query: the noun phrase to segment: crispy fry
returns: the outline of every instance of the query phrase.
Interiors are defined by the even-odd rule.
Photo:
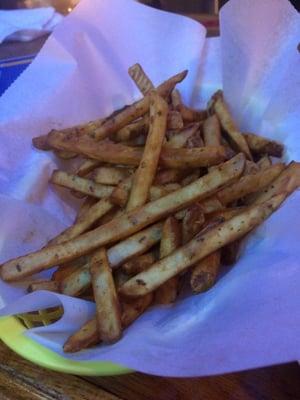
[[[275,157],[282,157],[284,149],[283,145],[281,143],[256,135],[252,133],[245,133],[244,136],[250,149],[254,154],[263,155],[267,155]]]
[[[168,135],[168,140],[166,144],[166,147],[173,148],[182,148],[186,146],[187,142],[190,138],[194,136],[199,129],[200,125],[199,123],[194,123],[182,130],[183,131],[173,133]],[[197,146],[200,147],[202,146]]]
[[[71,296],[78,296],[85,292],[89,288],[91,284],[90,265],[90,260],[88,259],[86,264],[80,267],[75,269],[72,273],[66,276],[60,281],[59,287],[60,293]]]
[[[46,290],[54,292],[59,292],[59,289],[58,284],[56,281],[46,280],[38,280],[40,281],[35,281],[31,283],[28,287],[28,291],[29,293],[34,291],[41,290]]]
[[[182,224],[182,235],[183,243],[185,243],[192,239],[199,232],[203,225],[205,221],[205,218],[202,209],[201,205],[199,203],[195,203],[188,208],[183,219]]]
[[[90,207],[82,217],[78,218],[75,224],[68,228],[56,237],[49,242],[48,245],[53,245],[63,243],[71,239],[76,237],[85,232],[96,222],[104,215],[113,209],[114,205],[107,199],[102,199]]]
[[[129,276],[120,268],[112,272],[114,272],[114,280],[116,288],[117,289],[119,289],[129,278]]]
[[[171,130],[182,129],[184,125],[182,117],[180,113],[180,112],[172,110],[168,112],[167,119],[167,126],[169,130]]]
[[[96,183],[98,183],[106,185],[117,185],[126,178],[131,175],[132,171],[131,169],[126,168],[103,166],[94,170],[94,171],[91,177]]]
[[[220,254],[222,253],[218,250],[207,256],[194,266],[191,274],[190,281],[191,288],[194,293],[200,293],[205,291],[211,288],[214,284],[216,280],[220,265]]]
[[[223,99],[223,93],[220,91],[213,96],[213,108],[220,122],[222,127],[227,133],[231,140],[234,145],[238,150],[243,152],[249,160],[252,160],[252,156],[246,140],[242,133],[238,129],[230,113],[228,108]]]
[[[128,275],[134,275],[140,272],[145,270],[153,264],[156,260],[155,256],[153,252],[149,252],[149,253],[144,254],[129,260],[122,265],[122,270]]]
[[[65,243],[45,248],[30,254],[13,259],[2,264],[1,269],[1,276],[4,281],[14,281],[43,270],[57,264],[72,260],[86,254],[99,247],[125,238],[153,223],[180,209],[185,208],[192,203],[211,196],[221,187],[231,183],[239,177],[244,169],[245,159],[241,153],[237,156],[221,165],[218,169],[206,175],[189,185],[183,188],[169,194],[136,210],[125,214],[115,219],[110,222]]]
[[[265,155],[266,156],[261,157],[257,163],[257,165],[260,169],[264,169],[270,167],[272,164],[272,162],[269,156]]]
[[[182,101],[180,93],[178,89],[174,89],[171,93],[171,98],[172,106],[174,110],[178,109],[182,105]]]
[[[118,340],[122,334],[121,321],[120,306],[113,279],[112,272],[109,265],[106,252],[104,248],[102,248],[94,253],[91,258],[91,265],[90,270],[92,281],[93,291],[96,304],[96,315],[98,331],[99,331],[100,340],[110,343]]]
[[[175,249],[179,247],[181,243],[181,231],[180,226],[178,222],[175,218],[171,216],[165,222],[163,226],[162,235],[160,246],[160,257],[161,259],[167,256],[172,253]],[[159,304],[168,304],[174,302],[178,294],[178,276],[174,276],[174,277],[167,281],[155,291],[155,302]]]
[[[203,147],[204,145],[203,139],[202,138],[200,130],[198,130],[194,135],[188,138],[186,142],[185,147],[189,149],[190,148],[194,148]]]
[[[87,261],[87,257],[86,256],[82,256],[77,259],[67,263],[60,265],[54,272],[51,279],[57,282],[60,282],[70,275],[78,269],[85,265]]]
[[[187,172],[183,170],[173,169],[166,169],[159,171],[156,175],[154,182],[155,185],[162,185],[170,183],[175,183],[179,181],[184,178],[187,173]]]
[[[32,139],[32,143],[35,148],[41,150],[48,151],[52,149],[52,148],[48,143],[48,136],[46,135],[41,135],[43,136],[39,136]]]
[[[223,205],[226,205],[249,194],[254,193],[262,189],[267,186],[282,172],[284,168],[284,164],[276,164],[264,170],[260,171],[255,174],[248,175],[241,177],[239,181],[232,185],[220,190],[217,194],[218,199],[220,200]]]
[[[286,193],[273,197],[273,198],[263,203],[253,207],[227,221],[220,224],[203,234],[196,235],[194,239],[168,256],[152,265],[149,269],[133,277],[122,286],[119,291],[123,296],[130,297],[141,296],[151,292],[172,277],[204,258],[208,255],[243,236],[254,228],[264,220],[279,207],[286,197]]]
[[[66,159],[66,160],[74,158],[78,155],[77,154],[73,152],[70,152],[62,150],[55,150],[54,152],[57,157],[62,159]]]
[[[106,120],[104,124],[94,131],[92,136],[98,140],[103,139],[119,130],[128,124],[147,113],[149,109],[150,103],[150,96],[148,93],[144,98],[135,103],[128,107],[124,110],[113,117]],[[156,90],[159,95],[163,97],[167,96],[173,89],[175,85],[183,80],[187,76],[187,71],[183,71],[167,80],[159,86],[158,86]]]
[[[221,129],[219,121],[216,115],[211,115],[213,116],[210,116],[204,121],[203,126],[203,137],[205,145],[206,146],[217,146],[222,144],[221,141]]]
[[[167,104],[161,97],[154,93],[152,93],[150,97],[150,124],[149,131],[143,155],[139,166],[134,175],[130,194],[126,208],[127,212],[146,203],[149,193],[156,171],[163,142],[165,136],[168,108]]]
[[[125,207],[126,203],[127,203],[129,194],[132,184],[133,176],[129,176],[129,177],[125,179],[114,189],[110,198],[111,202],[121,207]]]
[[[94,205],[97,201],[97,199],[90,197],[86,197],[84,201],[82,203],[77,213],[76,220],[75,218],[75,223],[83,217],[93,204]]]
[[[149,124],[149,117],[150,116],[146,115],[141,118],[125,126],[114,134],[114,140],[118,142],[122,142],[134,139],[140,135],[141,135],[148,132]]]
[[[96,344],[100,342],[100,339],[97,327],[97,321],[95,316],[94,318],[90,320],[86,323],[76,332],[68,338],[63,347],[64,352],[69,353],[76,352]]]
[[[135,83],[136,85],[144,96],[155,87],[145,72],[140,64],[136,63],[128,69],[128,72],[130,76]]]
[[[216,196],[212,196],[198,203],[200,205],[201,209],[204,214],[208,214],[219,210],[224,209],[224,207],[221,202],[220,202]]]
[[[153,299],[153,295],[154,294],[150,293],[148,295],[142,296],[138,298],[133,301],[123,301],[122,304],[122,326],[125,328],[129,326],[131,324],[151,305]]]
[[[181,113],[182,117],[185,122],[195,122],[204,120],[207,116],[207,114],[206,110],[196,110],[188,107],[183,104],[179,104],[176,108],[176,111],[178,111]]]
[[[77,175],[81,177],[83,177],[87,175],[88,173],[92,171],[96,168],[101,165],[101,161],[93,159],[86,159],[79,167],[75,173]]]
[[[245,167],[243,175],[250,175],[258,172],[259,170],[259,166],[255,163],[252,161],[246,160]]]
[[[50,182],[54,184],[72,189],[88,195],[94,197],[98,198],[109,197],[112,193],[115,187],[107,185],[103,185],[96,183],[91,180],[84,178],[59,170],[55,170],[50,178]]]
[[[136,147],[144,147],[146,143],[147,137],[147,135],[146,134],[142,134],[138,136],[137,137],[127,141],[124,141],[123,144],[127,146]]]
[[[181,182],[182,186],[186,186],[198,179],[199,179],[200,175],[200,170],[198,169],[196,170],[194,170],[194,172],[185,177]]]

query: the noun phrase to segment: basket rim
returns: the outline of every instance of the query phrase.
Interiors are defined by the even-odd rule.
[[[35,364],[45,368],[64,373],[89,376],[109,376],[126,374],[134,371],[126,367],[106,361],[75,361],[65,358],[33,340],[25,335],[26,329],[18,318],[14,317],[0,317],[0,338],[9,348],[22,357]]]

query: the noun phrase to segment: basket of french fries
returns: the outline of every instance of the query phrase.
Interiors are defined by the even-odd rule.
[[[58,196],[65,196],[78,205],[74,222],[33,251],[4,261],[0,268],[1,279],[7,285],[22,285],[29,294],[25,303],[31,304],[42,293],[69,301],[68,306],[54,304],[29,312],[23,307],[22,312],[14,313],[27,329],[54,326],[67,316],[72,304],[86,304],[85,322],[71,325],[69,334],[61,337],[59,354],[73,356],[93,353],[94,349],[113,348],[128,337],[127,332],[141,321],[147,321],[147,313],[162,309],[167,310],[195,296],[208,296],[240,259],[248,240],[248,235],[279,209],[286,200],[300,186],[300,165],[297,161],[283,162],[284,144],[253,132],[244,132],[238,125],[222,90],[215,91],[209,99],[205,108],[193,107],[186,104],[181,94],[180,85],[188,75],[189,70],[184,70],[155,85],[151,79],[151,71],[145,71],[138,62],[128,68],[128,75],[140,93],[138,100],[99,118],[77,125],[53,129],[32,139],[33,151],[49,154],[57,161],[58,168],[52,169],[48,184]],[[69,320],[76,321],[75,314]]]

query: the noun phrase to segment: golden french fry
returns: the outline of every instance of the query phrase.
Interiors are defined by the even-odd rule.
[[[150,187],[149,200],[152,201],[156,200],[172,192],[181,188],[181,185],[179,184],[173,183],[175,184],[167,184],[163,186],[152,186]]]
[[[55,170],[52,174],[50,181],[51,183],[71,189],[78,191],[78,192],[86,194],[92,197],[101,198],[105,197],[105,198],[109,197],[112,193],[115,187],[107,185],[103,185],[96,183],[89,179],[84,178],[59,170]]]
[[[201,229],[205,222],[205,218],[202,209],[201,205],[198,203],[196,203],[192,205],[186,210],[186,212],[182,222],[182,235],[183,243],[185,243],[192,239]]]
[[[121,129],[115,133],[114,138],[115,141],[119,142],[123,142],[134,139],[140,135],[141,135],[148,132],[149,124],[149,117],[150,116],[146,115],[141,118],[125,126]]]
[[[131,175],[132,171],[131,169],[125,168],[115,167],[103,166],[94,170],[92,174],[91,179],[98,183],[106,185],[117,185],[126,178]]]
[[[255,154],[261,155],[265,155],[276,157],[282,157],[284,149],[284,147],[281,143],[256,135],[252,133],[245,133],[244,136],[251,151]]]
[[[259,171],[259,167],[256,163],[252,161],[246,160],[245,167],[243,175],[250,175],[258,172]]]
[[[135,83],[138,88],[144,96],[149,92],[154,89],[154,85],[153,84],[145,72],[140,64],[136,63],[128,69],[128,72],[130,76]]]
[[[56,237],[49,241],[48,245],[53,245],[63,243],[72,239],[87,231],[89,228],[103,216],[113,209],[114,205],[110,201],[109,199],[102,199],[93,205],[80,217],[77,220],[72,226],[68,228]]]
[[[86,159],[78,168],[75,172],[75,174],[81,177],[83,177],[85,176],[96,168],[101,165],[101,161],[93,159]]]
[[[100,342],[100,337],[98,332],[96,316],[90,320],[82,326],[79,330],[69,337],[63,347],[64,352],[69,353],[76,352],[91,346],[95,345]]]
[[[52,275],[51,279],[57,282],[60,282],[70,275],[78,269],[85,265],[87,261],[87,257],[86,256],[82,256],[75,260],[71,261],[71,262],[60,265],[59,268],[56,269]]]
[[[217,250],[204,258],[195,265],[192,270],[190,279],[190,283],[193,293],[200,293],[205,291],[211,288],[215,283],[220,266],[220,257],[221,251]]]
[[[187,176],[183,178],[181,182],[182,186],[186,186],[200,178],[200,170],[198,169],[196,170],[195,170],[190,174]]]
[[[39,136],[32,139],[32,143],[35,148],[41,150],[48,151],[52,149],[52,148],[48,143],[48,136],[46,135],[41,135],[43,136]]]
[[[161,97],[154,93],[152,93],[150,97],[150,124],[149,131],[145,146],[144,152],[140,163],[134,175],[131,189],[126,209],[128,211],[132,210],[146,203],[152,183],[154,179],[164,138],[165,137],[168,107],[167,103]]]
[[[264,170],[261,170],[254,174],[244,176],[239,179],[236,183],[225,188],[220,190],[216,195],[223,205],[227,205],[233,201],[241,198],[252,193],[258,192],[270,184],[275,178],[279,176],[284,169],[284,164],[276,164]]]
[[[148,294],[135,299],[132,301],[123,301],[121,305],[122,309],[122,315],[121,319],[122,321],[122,325],[125,329],[127,327],[135,321],[151,304],[153,299],[153,295],[154,294],[150,293]]]
[[[242,134],[238,129],[223,98],[223,93],[220,91],[213,96],[213,108],[220,122],[222,127],[227,133],[230,139],[236,148],[240,151],[244,153],[249,160],[252,160],[252,156],[249,147],[245,138]]]
[[[269,156],[265,155],[266,156],[261,157],[257,163],[257,165],[260,169],[264,169],[270,167],[272,164],[271,158]]]
[[[90,270],[94,295],[96,306],[96,316],[99,335],[101,341],[110,343],[118,340],[122,334],[121,319],[120,306],[113,279],[112,272],[109,265],[106,252],[104,247],[93,254],[90,261]]]
[[[77,154],[73,152],[70,152],[62,150],[55,150],[54,152],[57,157],[62,159],[66,159],[66,160],[74,158],[78,155]]]
[[[188,140],[196,134],[200,127],[200,123],[195,123],[191,124],[180,132],[176,132],[168,135],[168,140],[165,146],[169,148],[182,148],[186,146]],[[202,146],[197,146],[200,147]]]
[[[174,89],[171,93],[171,100],[172,106],[174,110],[178,109],[182,105],[182,101],[180,93],[178,89]]]
[[[162,223],[158,223],[145,229],[122,241],[113,246],[107,251],[107,255],[110,266],[113,269],[135,256],[142,254],[158,242],[161,238]],[[91,278],[89,270],[90,268],[90,262],[88,261],[85,265],[80,268],[75,270],[72,274],[66,277],[61,283],[60,289],[63,294],[74,296],[82,293],[91,284]]]
[[[170,183],[176,183],[185,177],[185,176],[189,173],[183,170],[173,169],[165,169],[160,171],[156,174],[156,176],[154,181],[154,185],[162,185]]]
[[[48,268],[54,265],[75,259],[90,252],[95,249],[108,244],[125,238],[180,209],[184,208],[196,201],[199,201],[211,196],[222,187],[235,181],[241,174],[244,168],[245,158],[241,153],[235,157],[221,165],[217,169],[194,182],[153,202],[151,202],[139,208],[114,219],[110,222],[65,243],[48,247],[24,256],[13,259],[2,264],[0,272],[3,280],[8,281],[12,281],[17,280]]]
[[[182,129],[184,125],[182,117],[179,111],[171,110],[169,112],[168,110],[167,121],[167,126],[169,130],[173,130]]]
[[[48,280],[38,280],[40,281],[35,281],[31,283],[28,287],[28,292],[31,292],[39,290],[46,290],[54,292],[59,292],[59,286],[57,282],[56,281]]]
[[[203,147],[204,145],[204,143],[201,134],[200,130],[199,130],[192,136],[187,139],[185,146],[187,148],[194,148]],[[230,158],[229,156],[228,158]]]
[[[124,141],[123,144],[127,146],[136,147],[144,147],[146,143],[147,137],[147,135],[146,134],[142,134],[138,136],[137,137],[127,141]]]
[[[181,228],[179,222],[171,215],[165,222],[163,226],[162,232],[162,236],[160,246],[160,257],[161,259],[167,256],[173,252],[177,248],[181,245]],[[156,290],[155,295],[155,302],[159,304],[168,304],[174,302],[178,294],[178,276],[174,276],[174,277],[167,281]]]
[[[148,93],[144,98],[133,104],[117,114],[113,117],[108,119],[97,129],[93,132],[91,136],[98,140],[103,139],[116,132],[128,124],[147,113],[149,109],[150,105],[150,96]],[[176,84],[182,81],[187,75],[187,71],[184,71],[172,77],[157,87],[156,91],[160,96],[165,97],[172,91]]]
[[[153,252],[150,252],[133,258],[124,263],[121,268],[128,275],[134,275],[144,270],[145,270],[153,264],[156,260],[155,256]]]
[[[220,202],[216,196],[212,196],[198,203],[200,205],[201,209],[204,214],[208,214],[219,210],[224,209],[224,207],[221,202]]]
[[[221,129],[219,121],[216,115],[211,115],[213,116],[210,116],[204,121],[203,126],[203,137],[205,145],[206,146],[217,146],[222,144],[221,141]]]
[[[148,270],[140,273],[129,280],[119,289],[119,293],[127,297],[132,297],[141,296],[151,292],[168,280],[182,271],[224,246],[242,237],[257,226],[279,207],[286,197],[286,193],[273,197],[273,198],[261,204],[254,206],[229,220],[220,224],[204,233],[198,235],[184,246],[180,248],[168,256],[152,265]]]
[[[91,206],[95,204],[97,201],[97,199],[90,197],[86,197],[84,201],[82,203],[77,213],[76,220],[75,218],[75,223],[82,218],[85,213],[89,210]]]
[[[185,122],[192,122],[203,121],[207,116],[207,111],[205,110],[196,110],[186,106],[185,105],[181,103],[176,107],[176,111],[178,111],[180,112],[182,117]]]

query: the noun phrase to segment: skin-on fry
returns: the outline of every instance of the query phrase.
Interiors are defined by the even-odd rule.
[[[103,139],[119,130],[128,124],[147,113],[149,109],[150,105],[150,97],[148,93],[144,98],[135,103],[128,107],[124,110],[116,115],[112,118],[108,118],[104,124],[94,131],[92,135],[95,139],[99,140]],[[157,87],[156,91],[160,96],[165,97],[172,91],[176,84],[182,81],[187,75],[187,71],[184,71],[172,77]]]
[[[254,154],[263,155],[265,154],[270,156],[277,157],[282,157],[284,149],[283,145],[281,143],[256,135],[252,133],[245,133],[244,136],[250,149]]]
[[[134,147],[144,147],[146,142],[147,136],[146,134],[141,134],[135,138],[128,141],[123,142],[124,145]]]
[[[121,207],[125,207],[126,203],[127,203],[129,194],[132,184],[133,176],[129,176],[129,177],[124,179],[113,191],[110,197],[111,202]]]
[[[144,254],[129,260],[122,265],[122,270],[128,275],[134,275],[145,270],[151,266],[156,260],[155,256],[153,252],[149,252],[149,253]]]
[[[183,219],[182,224],[182,235],[183,243],[185,243],[192,239],[201,229],[205,222],[205,218],[202,209],[201,205],[199,203],[195,203],[188,208]]]
[[[125,126],[114,134],[114,140],[118,142],[122,142],[134,139],[140,135],[147,133],[149,126],[149,117],[150,116],[146,115],[141,118]]]
[[[91,265],[90,270],[92,281],[93,290],[96,306],[96,316],[99,335],[101,341],[110,343],[116,341],[121,337],[122,333],[121,321],[120,306],[114,283],[111,269],[109,265],[105,249],[103,248],[94,253],[91,258]]]
[[[157,200],[158,199],[172,192],[181,188],[181,185],[175,183],[173,184],[169,184],[162,186],[151,186],[150,190],[149,199],[151,201]]]
[[[183,178],[181,182],[181,185],[184,186],[188,185],[193,182],[200,178],[200,170],[198,169],[196,170],[194,170],[194,172]]]
[[[77,175],[81,177],[83,177],[85,176],[96,168],[101,165],[101,161],[93,159],[86,159],[78,168],[75,173]]]
[[[261,157],[257,163],[257,165],[259,168],[260,169],[264,169],[270,167],[272,164],[272,162],[269,156],[265,155],[266,156]]]
[[[112,193],[115,187],[107,185],[103,185],[96,183],[89,179],[84,178],[58,170],[54,170],[50,180],[51,183],[71,189],[75,190],[90,196],[98,198],[109,197]]]
[[[254,193],[262,189],[270,184],[275,178],[279,176],[284,169],[284,164],[276,164],[264,170],[260,171],[255,174],[247,175],[242,177],[233,185],[231,185],[226,188],[220,190],[217,194],[218,199],[220,200],[223,205],[226,205],[249,194]]]
[[[125,328],[132,324],[139,316],[143,314],[146,309],[151,305],[153,299],[153,295],[154,294],[150,293],[146,295],[135,299],[133,300],[135,301],[123,301],[121,305],[122,309],[122,318],[121,316],[122,324],[123,328]]]
[[[117,185],[126,178],[132,173],[132,170],[125,168],[112,167],[106,166],[96,168],[92,174],[91,179],[98,183],[106,185]]]
[[[97,199],[90,197],[86,197],[84,201],[82,203],[77,213],[76,220],[75,218],[75,223],[82,218],[85,213],[89,210],[91,206],[95,204],[97,201]]]
[[[142,158],[140,164],[135,173],[133,178],[132,187],[126,208],[127,212],[145,204],[148,198],[150,188],[152,184],[156,171],[163,142],[165,136],[168,108],[168,106],[164,99],[153,92],[150,97],[150,124],[149,131]]]
[[[97,321],[95,316],[94,318],[90,320],[86,323],[76,332],[68,338],[63,347],[64,352],[68,353],[77,352],[90,346],[95,345],[100,342],[100,338],[97,326]]]
[[[219,121],[216,115],[211,115],[213,116],[210,116],[204,121],[202,129],[203,129],[203,137],[205,145],[206,146],[216,146],[221,145],[221,129]]]
[[[245,138],[242,134],[238,129],[231,115],[227,106],[224,101],[222,92],[218,91],[213,97],[213,108],[223,128],[227,133],[235,147],[240,151],[244,153],[249,160],[252,160],[252,156],[249,147]]]
[[[186,146],[188,140],[193,136],[194,136],[199,129],[200,125],[199,123],[195,123],[190,125],[184,129],[180,132],[173,133],[168,135],[168,140],[166,144],[166,147],[173,148],[182,148]],[[200,147],[202,146],[197,146]]]
[[[114,205],[107,199],[102,199],[90,207],[82,217],[78,218],[75,224],[68,228],[56,237],[51,240],[47,245],[53,245],[65,242],[71,239],[76,237],[85,232],[96,222],[104,215],[113,209]]]
[[[82,256],[77,259],[73,260],[70,262],[65,263],[59,266],[53,273],[51,279],[60,282],[68,276],[72,274],[74,272],[79,268],[86,264],[87,260],[87,256]]]
[[[220,265],[220,250],[217,250],[206,257],[194,266],[192,272],[191,271],[190,284],[191,288],[194,293],[200,293],[205,291],[211,288],[214,284],[216,280]]]
[[[179,222],[171,215],[165,222],[163,226],[162,232],[162,236],[160,246],[160,257],[161,259],[167,256],[173,252],[177,248],[181,245],[181,228]],[[155,302],[158,304],[167,304],[171,303],[175,301],[178,294],[178,282],[179,276],[175,276],[169,280],[159,287],[155,293]]]
[[[142,254],[154,245],[161,239],[162,223],[158,223],[153,225],[118,243],[112,247],[107,251],[107,255],[110,266],[113,269],[135,256]],[[83,292],[91,284],[91,279],[89,271],[90,265],[89,260],[86,265],[78,269],[61,282],[60,290],[64,294],[74,296]]]
[[[191,184],[183,188],[169,194],[153,202],[151,202],[131,212],[126,213],[110,222],[65,243],[48,247],[27,255],[13,259],[2,264],[1,269],[1,276],[4,281],[12,281],[17,280],[48,268],[54,265],[62,263],[77,258],[90,252],[95,249],[108,244],[125,238],[178,210],[185,208],[194,202],[199,201],[212,195],[222,187],[235,181],[241,174],[244,168],[245,160],[244,155],[240,154],[221,165],[214,171],[200,178]]]
[[[279,207],[286,197],[285,193],[274,197],[266,202],[253,207],[245,211],[229,220],[218,225],[204,234],[199,234],[184,246],[180,248],[167,257],[157,262],[147,270],[133,277],[122,286],[119,291],[123,296],[130,297],[141,296],[151,292],[172,277],[204,258],[208,255],[243,236],[257,226]]]
[[[196,110],[188,107],[182,104],[181,104],[176,107],[176,111],[179,111],[182,117],[185,122],[193,122],[202,121],[207,117],[207,113],[206,110]]]
[[[144,96],[150,91],[155,88],[154,87],[154,86],[150,79],[145,72],[142,67],[139,63],[136,63],[128,69],[129,76],[130,76],[135,83],[136,85]]]
[[[48,136],[46,135],[41,135],[43,136],[39,136],[32,139],[32,143],[35,148],[40,150],[47,151],[51,150],[52,148],[48,143]]]
[[[28,291],[29,293],[34,291],[41,290],[46,290],[54,292],[59,292],[59,286],[57,282],[56,281],[46,280],[39,280],[41,281],[36,281],[31,283],[28,287]]]

